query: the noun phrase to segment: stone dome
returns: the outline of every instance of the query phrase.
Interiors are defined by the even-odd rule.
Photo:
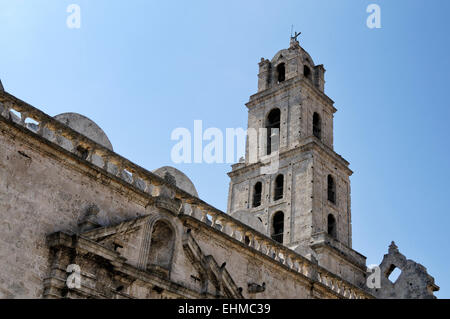
[[[300,58],[300,59],[303,64],[307,64],[312,67],[316,66],[315,65],[313,60],[309,54],[299,45],[297,41],[293,41],[295,42],[291,42],[291,44],[289,48],[278,51],[272,59],[270,63],[275,64],[281,60],[289,61],[290,60],[296,58]]]
[[[188,193],[196,197],[199,197],[196,189],[194,185],[190,179],[181,171],[173,167],[169,166],[165,166],[152,171],[152,172],[162,178]]]
[[[95,142],[107,148],[112,151],[113,149],[112,145],[110,141],[105,133],[96,123],[85,116],[77,113],[63,113],[58,115],[54,116],[55,119],[81,134],[82,134]]]
[[[258,87],[258,92],[259,92],[272,88],[277,88],[279,84],[286,81],[303,78],[308,79],[312,85],[322,92],[324,92],[324,76],[325,70],[322,65],[316,65],[310,55],[302,48],[297,40],[291,38],[291,40],[289,48],[278,51],[271,60],[262,58],[259,64]]]

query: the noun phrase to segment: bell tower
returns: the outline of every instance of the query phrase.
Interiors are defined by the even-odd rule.
[[[259,64],[258,89],[246,105],[248,109],[248,134],[245,159],[234,165],[228,174],[231,179],[228,200],[228,213],[258,229],[263,229],[266,235],[291,248],[319,258],[323,252],[322,244],[327,244],[328,248],[337,247],[342,251],[353,254],[352,245],[350,195],[350,177],[352,172],[349,168],[349,163],[333,150],[333,117],[336,110],[334,103],[324,92],[324,65],[316,65],[311,57],[299,44],[297,35],[291,39],[289,48],[281,50],[270,60],[262,58]],[[356,255],[356,259],[365,264],[365,257]],[[250,134],[251,130],[258,134]]]

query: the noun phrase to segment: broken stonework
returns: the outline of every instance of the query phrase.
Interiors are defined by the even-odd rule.
[[[380,298],[399,299],[432,299],[436,298],[433,294],[433,292],[438,291],[439,287],[434,282],[434,278],[427,273],[427,269],[423,265],[419,264],[412,260],[407,259],[404,255],[400,253],[397,247],[393,241],[389,247],[388,254],[385,255],[380,265],[381,277],[381,288],[375,290],[373,293]],[[397,267],[401,272],[398,278],[393,282],[388,278]]]

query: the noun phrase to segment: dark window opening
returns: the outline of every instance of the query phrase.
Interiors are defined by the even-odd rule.
[[[330,202],[335,203],[336,203],[336,187],[335,182],[332,176],[330,175],[328,175],[327,181],[328,199]]]
[[[313,115],[313,135],[319,139],[321,139],[321,120],[319,114],[315,112]]]
[[[267,118],[266,124],[267,132],[267,155],[270,155],[273,148],[275,151],[276,145],[279,142],[280,118],[281,114],[279,109],[277,108],[272,110],[269,114]]]
[[[333,215],[331,214],[329,214],[328,217],[328,230],[327,230],[329,235],[334,238],[337,238],[336,227],[336,221]]]
[[[391,265],[388,269],[386,273],[386,277],[394,284],[397,280],[401,274],[402,272],[401,270],[394,265]]]
[[[280,63],[277,67],[277,75],[278,83],[285,81],[285,65],[284,63]]]
[[[274,198],[275,201],[280,199],[284,197],[283,196],[284,188],[283,190],[284,184],[284,176],[282,175],[278,175],[275,181],[275,185]]]
[[[311,79],[311,71],[309,67],[305,65],[304,68],[304,76],[309,79]]]
[[[276,212],[273,218],[273,226],[272,239],[280,243],[283,243],[284,223],[284,213],[280,211]]]
[[[245,236],[244,239],[246,245],[250,245],[250,238],[247,236]]]
[[[261,205],[262,189],[262,184],[261,182],[257,182],[254,187],[253,198],[253,207],[257,207]]]
[[[77,146],[77,148],[76,149],[80,157],[84,160],[86,160],[88,156],[89,152],[89,150],[81,146]]]

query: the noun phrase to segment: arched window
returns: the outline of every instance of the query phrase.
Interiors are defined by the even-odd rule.
[[[336,203],[336,187],[334,179],[331,175],[328,175],[327,180],[328,199],[330,202],[335,203]]]
[[[333,215],[331,214],[329,214],[328,217],[328,233],[331,237],[336,238],[337,238],[336,225],[336,221]]]
[[[174,250],[175,236],[174,232],[172,228],[167,222],[163,221],[157,221],[153,227],[151,239],[150,250],[148,258],[147,267],[150,268],[161,268],[166,270],[170,270]]]
[[[311,79],[311,71],[309,67],[305,65],[304,66],[304,76],[309,79]]]
[[[274,201],[281,199],[283,196],[284,188],[283,190],[284,184],[284,176],[280,174],[276,177],[275,182],[274,197]]]
[[[273,149],[274,151],[278,149],[279,138],[280,124],[280,117],[281,113],[279,109],[277,108],[272,110],[271,110],[267,117],[266,123],[267,133],[267,155],[268,155],[272,154],[271,153]]]
[[[253,207],[257,207],[261,205],[262,189],[262,184],[261,182],[257,182],[254,187],[253,194]]]
[[[277,77],[278,83],[285,81],[285,65],[284,63],[280,63],[277,67]]]
[[[318,113],[315,112],[313,115],[313,135],[319,139],[321,139],[321,119]]]
[[[272,230],[272,239],[280,243],[283,243],[284,223],[284,213],[280,211],[275,213],[273,217]]]

